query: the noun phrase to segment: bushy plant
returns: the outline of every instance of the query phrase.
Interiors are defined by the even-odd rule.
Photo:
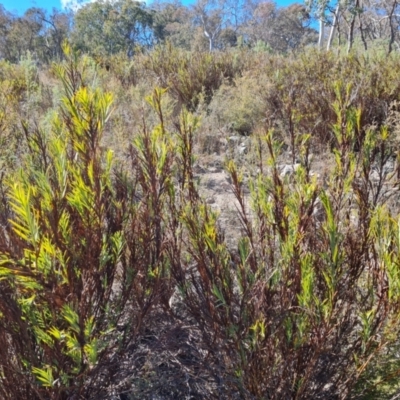
[[[268,154],[266,164],[260,159],[260,173],[250,184],[251,208],[247,204],[242,176],[233,162],[229,162],[227,168],[232,180],[232,188],[237,199],[243,235],[236,251],[229,250],[218,227],[217,216],[209,209],[189,204],[182,217],[187,230],[187,250],[190,256],[186,264],[173,263],[173,271],[184,297],[185,306],[200,327],[208,351],[223,364],[225,384],[232,388],[232,393],[240,391],[240,398],[258,399],[363,398],[375,392],[380,383],[396,382],[398,361],[396,353],[386,353],[397,346],[399,310],[397,296],[399,286],[397,260],[399,256],[397,215],[390,212],[389,200],[398,183],[394,169],[389,175],[385,170],[392,153],[387,129],[369,130],[363,137],[360,129],[361,113],[349,106],[339,90],[333,106],[337,122],[333,125],[335,165],[324,185],[310,172],[309,155],[309,136],[296,144],[296,151],[301,163],[291,180],[281,176],[278,163],[279,143],[270,131],[264,138]],[[357,143],[362,144],[359,154],[352,151]],[[188,275],[182,272],[190,268],[195,271]],[[397,385],[388,392],[395,392]]]
[[[266,129],[274,128],[276,132],[287,145],[293,146],[294,134],[312,134],[314,150],[324,151],[327,144],[332,144],[333,139],[331,127],[335,122],[336,117],[332,105],[336,97],[336,85],[345,82],[350,86],[347,101],[349,106],[363,108],[362,123],[363,127],[384,125],[391,106],[399,97],[399,80],[396,74],[399,62],[398,56],[394,54],[387,58],[377,55],[368,56],[352,54],[348,56],[338,55],[307,49],[303,53],[286,57],[266,54],[256,55],[250,52],[245,55],[247,62],[241,77],[226,83],[215,95],[206,119],[211,123],[221,121],[223,125],[234,127],[237,131],[254,132],[262,120]]]
[[[208,114],[207,123],[211,125],[214,130],[217,127],[226,131],[243,135],[248,135],[256,131],[257,128],[263,128],[265,124],[267,108],[265,96],[268,92],[268,81],[261,81],[255,76],[244,75],[242,77],[235,79],[233,84],[223,84],[214,95],[210,104],[207,110]]]
[[[21,122],[27,123],[30,116],[37,111],[38,101],[40,98],[40,87],[38,78],[37,69],[29,59],[24,59],[19,65],[13,65],[5,61],[0,62],[0,144],[3,150],[0,159],[0,169],[3,174],[8,172],[14,169],[18,163],[18,158],[21,157],[26,149],[22,143]]]
[[[261,399],[389,398],[398,392],[399,360],[399,226],[397,194],[399,186],[397,122],[398,79],[394,71],[399,59],[394,55],[384,64],[381,58],[338,57],[320,52],[288,57],[240,52],[189,55],[167,46],[149,54],[138,54],[133,61],[135,82],[122,79],[120,71],[98,70],[92,59],[80,58],[67,47],[65,61],[52,69],[60,88],[54,102],[58,107],[44,116],[46,120],[36,124],[18,108],[27,98],[25,71],[19,79],[2,79],[0,120],[6,128],[11,114],[21,121],[27,148],[19,169],[3,178],[0,195],[0,397],[6,399],[108,399],[123,375],[124,392],[129,398],[179,397]],[[200,99],[205,109],[205,128],[212,132],[218,114],[223,124],[247,135],[257,129],[259,140],[254,140],[257,169],[251,179],[231,160],[225,164],[238,209],[237,218],[240,240],[231,247],[218,215],[199,194],[198,177],[194,170],[194,134],[202,135],[198,119],[183,107],[196,108]],[[316,174],[311,155],[317,147],[328,160],[325,177]],[[282,172],[282,160],[290,159],[292,170],[288,176]],[[33,100],[28,106],[37,113],[42,105]],[[164,89],[152,89],[157,80]],[[119,97],[116,102],[104,86]],[[3,74],[12,74],[5,64]],[[161,352],[165,361],[155,361]]]
[[[140,61],[145,69],[150,70],[156,77],[159,86],[169,89],[177,101],[182,105],[192,110],[195,109],[199,101],[199,96],[202,94],[209,103],[215,90],[226,80],[231,80],[239,74],[246,60],[238,60],[231,53],[187,52],[182,51],[174,47],[170,43],[166,45],[157,47],[148,55]]]
[[[51,132],[33,131],[28,138],[30,154],[18,173],[7,179],[4,197],[3,217],[8,216],[8,222],[3,221],[0,238],[1,257],[0,326],[0,396],[4,399],[37,399],[98,398],[113,375],[119,357],[140,333],[148,313],[169,293],[163,212],[171,192],[171,155],[169,139],[162,137],[162,126],[152,132],[146,132],[135,142],[134,174],[113,173],[111,151],[103,152],[100,146],[101,135],[111,111],[112,96],[92,87],[85,79],[82,63],[66,48],[67,62],[54,68],[65,89],[59,114],[54,119]]]

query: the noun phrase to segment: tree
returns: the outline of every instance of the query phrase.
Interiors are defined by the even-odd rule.
[[[5,59],[9,59],[9,53],[10,49],[8,45],[8,39],[7,37],[12,25],[15,16],[5,10],[4,6],[0,5],[0,57]]]
[[[321,50],[323,44],[325,32],[325,26],[327,19],[326,13],[328,9],[329,4],[329,0],[306,0],[305,3],[308,8],[314,15],[318,21],[319,25],[319,29],[318,46]]]
[[[61,12],[55,9],[54,8],[50,15],[43,15],[42,19],[46,29],[42,39],[42,43],[47,61],[58,59],[59,60],[63,58],[63,44],[69,37],[72,29],[73,21],[73,16],[72,12]]]
[[[302,5],[295,3],[288,7],[277,7],[276,3],[272,2],[265,2],[260,4],[254,9],[253,19],[249,21],[244,31],[251,45],[255,45],[258,43],[265,43],[270,49],[280,52],[286,52],[295,50],[308,43],[315,41],[315,30],[310,27],[311,20],[306,8]]]
[[[400,12],[398,0],[366,0],[364,3],[364,11],[361,16],[362,20],[363,28],[362,32],[367,42],[380,41],[388,41],[388,52],[390,53],[394,47],[400,48],[400,37],[399,33],[400,23]]]
[[[12,62],[17,62],[29,52],[32,58],[36,61],[47,63],[55,59],[60,59],[62,56],[62,44],[68,37],[70,33],[72,24],[72,13],[68,12],[65,13],[54,10],[49,15],[45,9],[37,8],[30,8],[20,17],[10,13],[1,8],[0,11],[0,30],[1,34],[0,49],[0,56]]]
[[[189,8],[184,6],[178,2],[169,3],[163,2],[154,2],[151,7],[153,12],[153,31],[156,41],[161,43],[169,41],[176,47],[178,47],[190,50],[193,40],[195,31],[193,28],[193,19]]]
[[[76,48],[88,53],[100,55],[107,55],[122,52],[126,53],[128,56],[132,56],[136,45],[149,46],[153,44],[154,38],[152,29],[153,17],[152,13],[146,8],[145,4],[131,0],[122,0],[114,2],[100,0],[86,5],[78,10],[75,16],[75,27],[72,38],[73,43]]]
[[[329,51],[331,47],[335,31],[339,22],[340,10],[340,3],[338,3],[335,10],[333,14],[333,19],[329,36],[327,44],[327,50]]]
[[[344,35],[347,41],[347,52],[351,50],[356,39],[360,39],[366,51],[369,45],[376,41],[382,43],[388,46],[388,54],[392,51],[395,46],[399,47],[399,38],[400,16],[399,4],[397,0],[354,0],[346,3],[339,1],[333,13],[333,20],[327,46],[328,51],[331,48],[336,30],[339,34],[339,44],[341,40],[341,33],[346,32]]]
[[[221,32],[224,21],[223,18],[223,3],[219,3],[214,0],[198,0],[196,4],[192,7],[195,15],[198,22],[201,26],[203,30],[205,36],[209,42],[209,52],[213,51],[216,45],[216,42]]]
[[[1,18],[0,22],[3,35],[3,45],[1,50],[3,57],[12,62],[18,62],[28,51],[34,54],[37,50],[44,27],[41,19],[37,16],[45,12],[42,9],[31,8],[26,11],[22,17],[19,17],[7,12],[3,9],[1,13]]]
[[[198,0],[193,7],[194,22],[197,26],[201,27],[202,33],[209,43],[210,52],[216,48],[221,49],[236,45],[237,38],[244,34],[243,28],[247,25],[253,16],[253,12],[258,3],[258,0],[241,0],[237,1],[231,0]]]

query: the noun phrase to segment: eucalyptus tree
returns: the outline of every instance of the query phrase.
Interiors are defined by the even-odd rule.
[[[76,48],[86,52],[98,55],[106,55],[124,52],[129,56],[133,54],[136,46],[149,46],[153,44],[154,38],[152,29],[153,15],[144,3],[131,0],[121,0],[113,2],[101,0],[92,3],[88,3],[77,11],[75,15],[75,25],[72,37],[72,41]]]
[[[71,12],[61,12],[54,9],[50,14],[44,9],[35,7],[29,8],[23,15],[19,16],[7,11],[1,6],[0,11],[0,57],[12,62],[17,62],[29,52],[32,58],[41,63],[47,63],[62,57],[62,44],[69,36],[71,30],[73,17]]]
[[[224,3],[217,0],[198,0],[193,6],[193,11],[196,19],[198,23],[202,27],[204,35],[207,39],[209,43],[209,51],[213,51],[215,47],[215,44],[222,30],[224,22]]]
[[[347,26],[348,24],[347,32],[348,30],[347,37],[347,52],[350,52],[353,46],[355,35],[355,31],[357,27],[363,43],[365,50],[367,50],[367,46],[364,35],[361,16],[364,10],[363,0],[350,0],[345,4],[347,5],[346,10],[346,14],[349,16],[347,20]],[[356,19],[358,21],[358,25],[356,28]]]
[[[327,43],[327,47],[326,47],[328,51],[330,50],[333,40],[335,32],[339,23],[341,9],[340,5],[341,7],[340,0],[337,4],[335,9],[333,13],[333,18]]]
[[[42,40],[43,51],[47,61],[55,60],[59,60],[63,58],[63,44],[69,37],[71,33],[73,24],[73,14],[71,11],[61,12],[54,8],[48,16],[46,13],[41,16],[42,20],[45,26],[45,33]]]
[[[365,50],[374,42],[380,45],[384,44],[387,48],[389,54],[395,47],[400,48],[399,38],[400,16],[399,4],[398,0],[339,0],[333,13],[333,19],[327,45],[328,51],[333,43],[334,36],[337,30],[339,34],[339,41],[344,36],[347,42],[347,52],[351,50],[356,39],[360,40]]]
[[[151,9],[153,13],[153,32],[156,42],[163,43],[167,41],[171,42],[174,46],[190,50],[194,35],[193,22],[193,16],[191,10],[177,1],[171,2],[158,1],[151,4]]]
[[[258,0],[197,0],[195,4],[192,6],[193,20],[195,26],[201,27],[202,33],[209,43],[210,52],[216,48],[226,48],[224,47],[235,45],[238,37],[245,35],[245,28],[250,22],[253,16],[254,10],[261,2]]]
[[[28,51],[33,54],[37,61],[48,63],[52,61],[61,59],[63,54],[62,47],[63,42],[68,39],[71,32],[73,21],[73,14],[69,11],[65,12],[61,12],[55,9],[50,13],[43,9],[34,7],[27,10],[20,21],[21,26],[18,30],[16,27],[14,34],[17,38],[23,38],[18,40],[21,44],[21,52]]]
[[[265,2],[257,5],[253,12],[253,18],[248,22],[243,30],[246,36],[248,43],[252,46],[263,43],[270,49],[274,51],[286,53],[298,49],[307,44],[316,42],[316,32],[311,26],[311,18],[305,6],[298,3],[295,3],[287,7],[278,7],[276,3],[272,2]]]
[[[326,26],[330,26],[330,30],[327,42],[326,49],[329,50],[331,48],[336,30],[340,29],[346,31],[347,51],[348,53],[352,49],[356,35],[359,34],[365,49],[367,49],[367,42],[366,42],[362,16],[365,11],[364,0],[337,0],[334,2],[327,0],[306,0],[306,4],[309,9],[317,19],[319,23],[319,34],[318,47],[322,49],[325,38],[325,30]]]
[[[0,5],[0,57],[4,59],[9,59],[10,51],[8,40],[8,33],[10,32],[15,16],[6,10],[3,5]]]
[[[372,42],[376,41],[388,43],[388,50],[389,54],[394,48],[400,49],[400,43],[399,31],[400,27],[400,3],[396,0],[364,0],[364,4],[365,10],[362,16],[363,26],[363,32],[367,42]]]
[[[44,27],[43,22],[39,15],[43,15],[45,11],[37,8],[30,8],[21,16],[8,12],[1,6],[0,13],[0,30],[1,34],[0,49],[1,57],[12,62],[18,62],[28,51],[35,56],[40,45],[41,38],[44,33]]]
[[[316,18],[318,20],[319,28],[318,47],[321,49],[323,45],[325,34],[325,26],[328,19],[327,13],[329,10],[330,3],[329,0],[305,0],[305,3],[308,8]]]

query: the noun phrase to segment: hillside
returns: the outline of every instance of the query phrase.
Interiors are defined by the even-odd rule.
[[[64,43],[59,61],[49,64],[37,62],[29,53],[18,62],[0,61],[0,169],[0,399],[86,399],[394,399],[399,395],[400,227],[398,194],[400,189],[399,139],[400,57],[396,51],[389,54],[383,48],[323,51],[307,46],[298,52],[282,54],[241,46],[219,51],[189,51],[167,42],[131,55],[120,53],[97,57]]]

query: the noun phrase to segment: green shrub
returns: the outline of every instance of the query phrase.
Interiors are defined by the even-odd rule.
[[[267,109],[265,98],[268,92],[268,81],[264,81],[260,82],[257,77],[246,75],[245,76],[235,79],[233,84],[223,84],[214,95],[208,109],[207,123],[211,125],[215,130],[215,127],[237,133],[241,135],[248,135],[254,132],[258,128],[264,128]]]
[[[42,106],[26,87],[26,68],[20,81],[5,64],[0,95],[2,132],[12,133],[10,115],[21,121],[27,147],[19,169],[4,177],[0,190],[0,397],[6,399],[107,399],[125,367],[124,391],[132,398],[150,398],[158,394],[173,397],[264,399],[391,398],[398,392],[399,359],[398,354],[400,277],[398,271],[400,247],[397,195],[399,184],[397,114],[399,84],[396,72],[398,57],[341,57],[319,52],[289,57],[241,52],[189,55],[167,46],[152,53],[134,56],[134,81],[122,78],[128,69],[99,71],[92,59],[78,57],[66,47],[66,60],[52,70],[58,80],[57,111],[51,110],[35,125],[20,106],[30,98],[29,109],[38,114]],[[241,133],[259,133],[255,177],[247,178],[231,160],[225,165],[237,203],[240,238],[235,248],[228,246],[218,215],[200,196],[194,166],[193,142],[200,122],[182,106],[195,109],[201,100],[206,107],[205,128],[230,127]],[[326,176],[318,176],[309,156],[318,148],[324,156]],[[143,353],[141,346],[162,331],[151,352]],[[282,176],[282,161],[291,158],[293,174]],[[151,364],[161,350],[169,354],[169,363]],[[172,373],[163,374],[179,369],[182,388]],[[150,89],[157,80],[164,89]],[[116,102],[104,87],[118,95]],[[187,332],[185,339],[175,333]],[[147,105],[140,105],[147,94]]]
[[[392,154],[387,128],[380,131],[369,130],[364,136],[360,136],[361,113],[351,108],[338,91],[338,97],[332,107],[336,112],[336,122],[333,127],[335,141],[334,166],[323,186],[311,172],[308,157],[310,142],[306,139],[296,143],[296,153],[302,161],[291,180],[281,176],[278,161],[280,145],[269,132],[264,139],[268,153],[267,164],[260,160],[260,173],[250,182],[251,210],[247,207],[242,176],[232,161],[227,167],[237,201],[243,235],[236,251],[229,250],[218,227],[216,214],[205,207],[198,207],[195,201],[189,204],[182,217],[188,233],[188,265],[193,265],[196,273],[184,275],[185,266],[176,262],[173,266],[174,274],[183,293],[185,306],[197,323],[212,357],[224,360],[225,384],[230,386],[233,394],[239,390],[241,398],[273,399],[362,398],[378,391],[381,397],[397,391],[398,356],[389,349],[398,347],[399,279],[397,262],[400,249],[398,245],[399,223],[397,216],[389,211],[390,198],[398,183],[394,170],[389,176],[383,171]],[[378,168],[378,182],[373,182],[372,168]],[[389,391],[379,391],[388,381],[393,385]],[[357,142],[362,144],[359,154],[352,151]]]
[[[7,179],[3,211],[10,221],[2,225],[0,240],[1,244],[0,338],[0,396],[4,399],[65,399],[77,396],[84,398],[98,398],[112,374],[112,366],[139,334],[153,306],[170,293],[165,248],[163,211],[171,194],[171,160],[170,141],[162,136],[162,125],[152,132],[145,132],[137,140],[135,149],[136,171],[132,179],[125,173],[113,174],[111,150],[105,153],[100,148],[101,135],[111,110],[112,96],[90,86],[83,74],[84,65],[66,48],[67,62],[54,68],[65,89],[59,114],[54,119],[51,132],[31,131],[28,140],[30,154],[18,173]]]
[[[211,99],[215,90],[226,80],[231,80],[239,74],[246,60],[235,60],[233,53],[185,52],[173,47],[170,43],[166,45],[157,47],[140,61],[143,67],[155,74],[157,82],[161,87],[168,88],[179,103],[189,109],[194,110],[198,104],[199,96],[203,94],[208,104]]]
[[[308,134],[312,135],[314,150],[324,151],[327,144],[332,144],[333,137],[332,129],[336,116],[331,104],[335,101],[337,84],[350,88],[347,100],[349,106],[363,109],[361,125],[364,127],[384,125],[391,106],[400,96],[400,82],[397,72],[399,63],[399,56],[394,54],[387,58],[378,55],[360,56],[353,54],[348,56],[338,55],[308,49],[303,53],[286,57],[274,55],[246,53],[246,68],[242,71],[242,76],[226,83],[214,95],[206,120],[211,125],[231,127],[238,132],[252,133],[261,122],[266,129],[273,128],[289,146],[293,146],[293,134]]]

